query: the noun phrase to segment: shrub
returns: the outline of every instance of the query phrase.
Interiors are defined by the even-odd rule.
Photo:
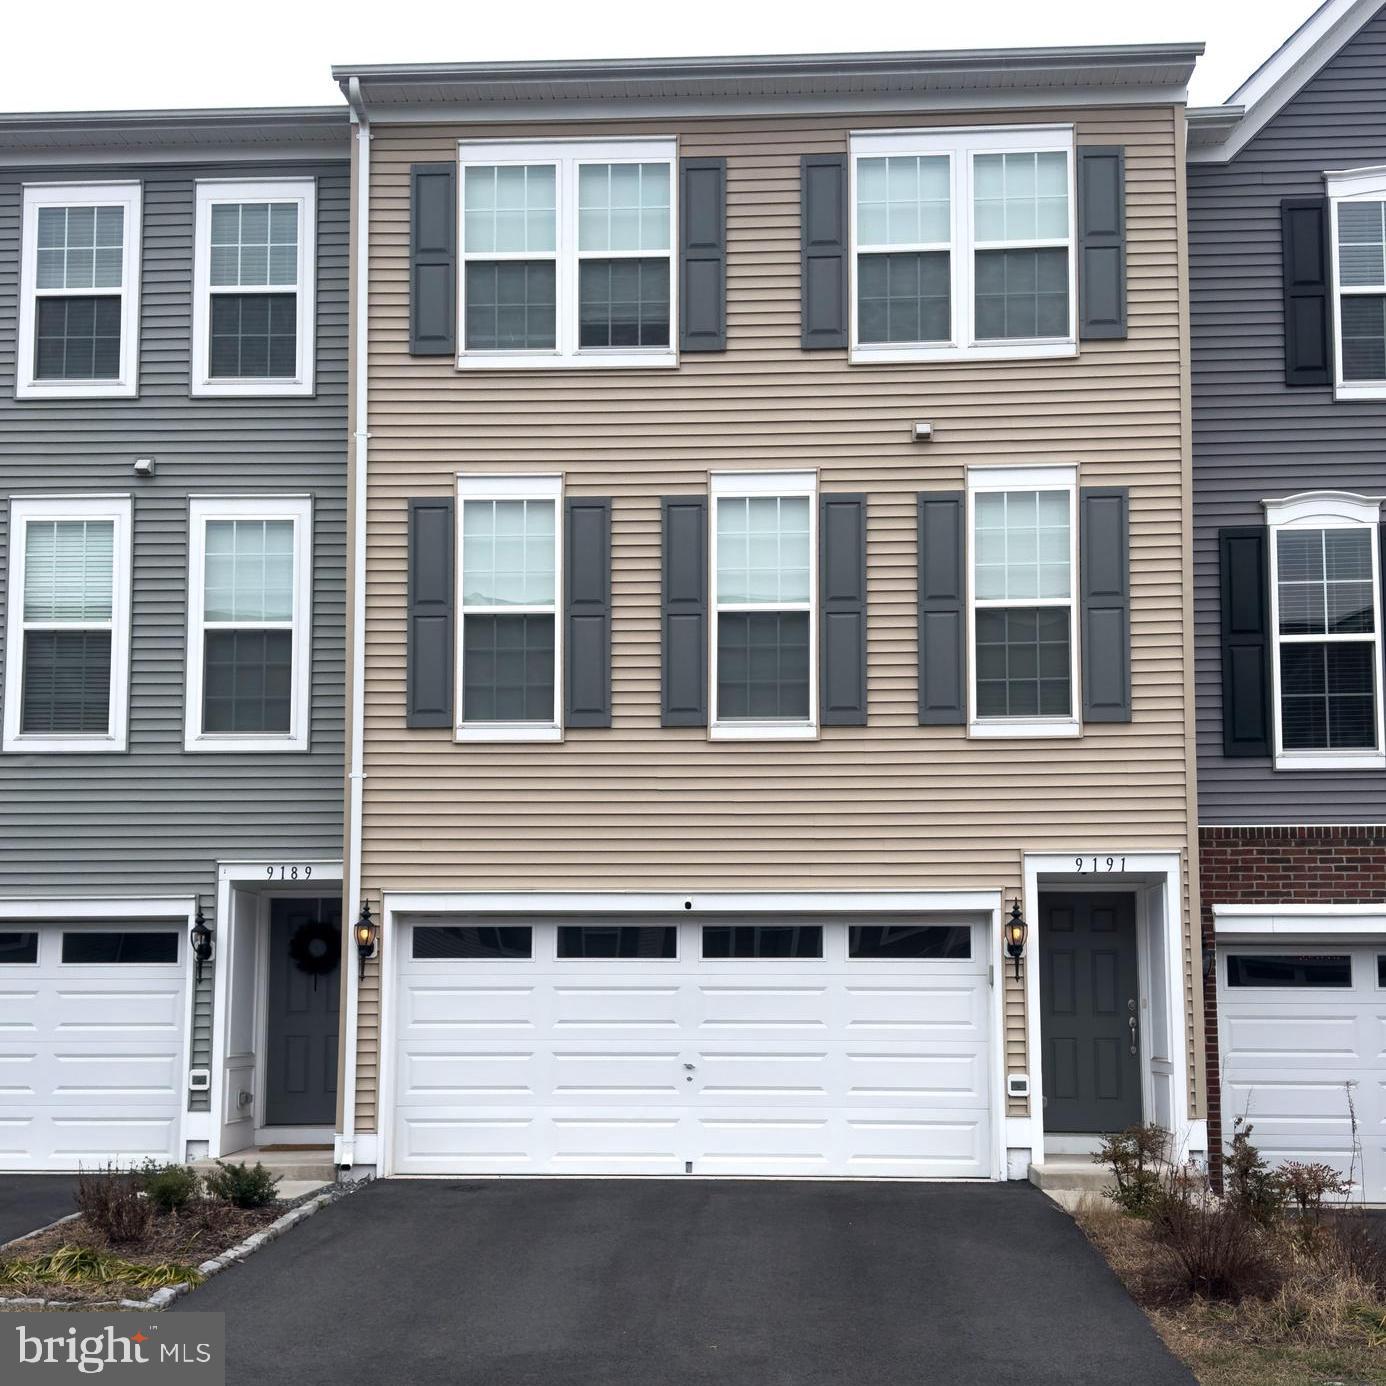
[[[201,1183],[199,1176],[186,1166],[174,1163],[162,1165],[148,1159],[139,1174],[144,1194],[154,1210],[161,1214],[177,1213],[187,1207],[199,1194]]]
[[[1114,1184],[1105,1193],[1125,1211],[1137,1215],[1148,1215],[1161,1199],[1161,1168],[1168,1156],[1169,1135],[1161,1126],[1149,1123],[1130,1127],[1122,1132],[1105,1136],[1101,1148],[1093,1157],[1094,1162],[1108,1165],[1113,1172]]]
[[[1168,1180],[1151,1216],[1152,1234],[1167,1255],[1174,1288],[1199,1298],[1235,1303],[1247,1298],[1266,1298],[1275,1293],[1283,1279],[1264,1229],[1240,1204],[1219,1201],[1181,1181]]]
[[[1277,1223],[1283,1215],[1290,1194],[1284,1176],[1271,1170],[1251,1139],[1254,1128],[1241,1115],[1235,1119],[1232,1141],[1224,1156],[1224,1177],[1227,1202],[1261,1226],[1268,1227]]]
[[[133,1173],[123,1173],[113,1164],[94,1171],[84,1171],[80,1174],[76,1194],[76,1203],[89,1225],[110,1243],[119,1244],[138,1240],[146,1233],[151,1219],[151,1206],[144,1198],[140,1178]]]
[[[91,1247],[66,1245],[40,1256],[16,1259],[0,1263],[0,1282],[9,1285],[42,1284],[61,1285],[116,1284],[151,1290],[181,1283],[200,1284],[204,1277],[195,1268],[172,1262],[149,1264],[131,1262]]]
[[[1360,1210],[1347,1210],[1331,1215],[1325,1222],[1324,1257],[1368,1287],[1381,1299],[1386,1300],[1386,1220],[1366,1214]]]
[[[258,1161],[253,1167],[242,1164],[228,1164],[218,1160],[216,1172],[205,1176],[207,1191],[216,1199],[243,1209],[256,1209],[274,1204],[280,1176],[274,1175]]]

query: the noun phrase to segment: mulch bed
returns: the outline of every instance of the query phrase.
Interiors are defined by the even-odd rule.
[[[7,1248],[0,1256],[0,1263],[39,1257],[65,1246],[91,1247],[133,1263],[152,1264],[175,1262],[194,1267],[226,1251],[283,1216],[290,1206],[280,1202],[263,1209],[247,1210],[209,1201],[193,1205],[180,1213],[153,1216],[145,1235],[133,1242],[112,1243],[82,1218],[65,1222]],[[121,1284],[63,1284],[36,1281],[0,1284],[0,1298],[40,1298],[69,1302],[108,1301],[114,1298],[145,1299],[150,1292]]]

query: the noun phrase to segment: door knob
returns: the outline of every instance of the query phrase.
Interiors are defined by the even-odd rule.
[[[683,1066],[686,1070],[691,1072],[695,1069],[695,1065],[690,1062],[685,1062]]]
[[[1130,1031],[1130,1052],[1133,1056],[1138,1054],[1137,1031],[1137,1018],[1133,1015],[1128,1019],[1128,1023]]]

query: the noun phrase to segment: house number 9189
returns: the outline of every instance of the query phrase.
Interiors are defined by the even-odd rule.
[[[312,865],[292,865],[281,864],[267,866],[267,880],[307,880],[312,878]]]
[[[1076,856],[1075,861],[1076,870],[1078,874],[1084,874],[1114,872],[1124,872],[1126,868],[1126,856],[1117,857],[1109,856],[1103,858],[1096,856],[1088,857]]]

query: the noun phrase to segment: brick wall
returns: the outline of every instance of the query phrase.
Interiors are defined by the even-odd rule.
[[[1212,955],[1214,935],[1212,906],[1219,903],[1386,903],[1386,826],[1298,826],[1226,827],[1212,826],[1199,829],[1203,947],[1206,956]],[[1221,1110],[1215,976],[1205,979],[1204,993],[1210,1157],[1215,1179],[1220,1179]]]

